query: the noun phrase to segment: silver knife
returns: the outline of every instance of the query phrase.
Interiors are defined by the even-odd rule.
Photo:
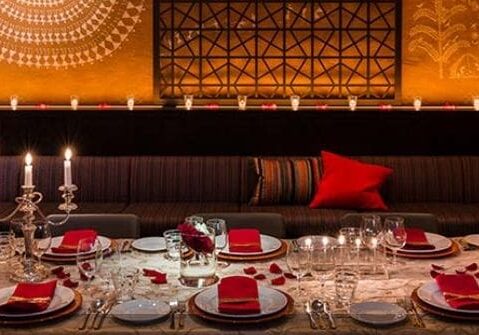
[[[105,309],[102,313],[100,320],[98,324],[94,329],[97,330],[101,328],[104,321],[107,315],[109,314],[116,302],[115,300],[112,300]]]
[[[308,316],[309,316],[310,324],[311,329],[318,329],[318,326],[315,319],[314,318],[312,314],[311,305],[309,301],[305,303],[305,311]]]
[[[324,309],[323,307],[324,312],[328,317],[330,325],[332,329],[336,329],[336,325],[335,320],[330,310],[330,307],[328,302],[325,302],[324,305]]]

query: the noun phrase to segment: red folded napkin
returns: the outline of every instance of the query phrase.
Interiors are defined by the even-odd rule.
[[[63,237],[61,244],[57,247],[52,247],[51,250],[54,253],[76,253],[80,240],[85,239],[90,239],[93,243],[97,237],[97,233],[95,230],[87,229],[81,230],[74,230],[66,232]],[[85,252],[90,250],[87,245],[80,251]]]
[[[472,275],[464,274],[440,274],[435,277],[435,279],[448,304],[452,307],[457,309],[474,310],[479,310],[479,286],[476,280]]]
[[[53,281],[42,283],[19,283],[16,287],[12,295],[5,304],[0,306],[0,311],[4,313],[32,313],[44,311],[48,308],[54,295],[57,283],[54,279]]]
[[[417,228],[405,228],[407,236],[406,240],[406,244],[403,248],[403,249],[408,250],[434,250],[435,246],[430,244],[428,241],[425,233],[424,230]]]
[[[261,311],[258,294],[258,288],[256,280],[248,277],[238,276],[232,276],[221,279],[221,280],[218,286],[218,297],[219,303],[218,308],[221,313],[234,314],[239,314],[243,315],[260,313]]]
[[[262,252],[260,233],[258,229],[231,229],[228,234],[229,247],[229,251],[234,252]]]

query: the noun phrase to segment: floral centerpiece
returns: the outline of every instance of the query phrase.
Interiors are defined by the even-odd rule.
[[[177,228],[181,232],[182,244],[180,262],[180,276],[183,278],[211,278],[215,276],[216,272],[215,238],[215,232],[204,224],[199,222],[191,223],[185,223],[180,224]]]

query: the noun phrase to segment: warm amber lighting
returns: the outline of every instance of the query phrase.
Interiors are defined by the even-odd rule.
[[[70,101],[72,110],[77,110],[79,105],[79,98],[75,96],[71,96],[71,100]]]
[[[422,99],[419,97],[415,97],[414,100],[413,104],[415,111],[420,111],[422,106]]]
[[[31,154],[29,153],[27,153],[25,157],[25,164],[28,166],[32,165],[32,163],[33,159]]]
[[[351,111],[355,111],[357,106],[358,98],[357,96],[349,96],[348,100],[349,104],[349,107]]]
[[[128,97],[127,100],[127,107],[129,111],[133,111],[134,109],[135,104],[135,100],[134,97]]]
[[[14,95],[10,97],[10,102],[11,108],[13,111],[17,110],[18,104],[18,97],[15,95]]]

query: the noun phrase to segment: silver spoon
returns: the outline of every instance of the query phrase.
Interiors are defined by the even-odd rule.
[[[317,299],[313,301],[312,306],[313,309],[316,313],[316,310],[319,314],[322,312],[324,312],[327,316],[329,320],[330,326],[332,329],[336,329],[336,325],[335,321],[327,304],[328,303],[323,303],[321,300]]]
[[[311,305],[313,312],[317,315],[318,315],[319,322],[321,329],[325,329],[325,325],[324,325],[322,317],[322,312],[323,314],[324,310],[323,302],[317,299],[316,299],[312,301]]]
[[[97,312],[101,307],[104,303],[102,300],[103,299],[97,299],[93,301],[92,301],[87,313],[84,321],[82,325],[77,329],[82,330],[83,330],[86,328],[89,318],[91,314]]]
[[[96,324],[95,323],[100,311],[104,306],[106,302],[105,300],[100,298],[95,300],[95,307],[93,310],[93,311],[95,314],[92,321],[91,326],[90,328],[94,328],[92,327]]]

